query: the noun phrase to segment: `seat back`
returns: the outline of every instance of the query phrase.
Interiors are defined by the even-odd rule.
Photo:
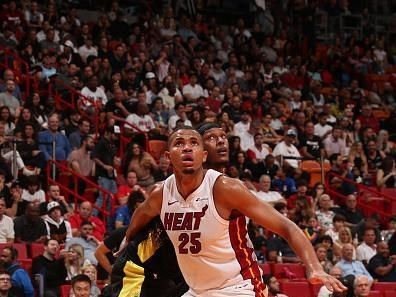
[[[388,291],[383,291],[383,293],[384,297],[396,297],[396,290],[391,291],[387,290]]]
[[[30,246],[30,251],[31,257],[32,259],[43,254],[44,250],[44,244],[38,243],[32,243]]]
[[[267,275],[271,274],[271,268],[269,263],[265,263],[263,264],[259,264],[259,266],[262,270],[263,271],[263,275]]]
[[[281,292],[289,297],[303,297],[301,296],[308,297],[312,297],[310,288],[308,282],[304,282],[284,281],[286,282],[281,282],[280,285]]]
[[[304,266],[300,264],[290,263],[275,263],[273,267],[273,275],[277,278],[306,278],[305,268]],[[289,274],[291,273],[292,275]]]
[[[387,291],[385,290],[392,291],[396,291],[396,282],[375,282],[377,283],[373,283],[371,290],[382,291]]]
[[[70,295],[71,285],[61,285],[60,288],[60,297],[69,297]]]
[[[370,291],[369,295],[367,296],[370,297],[383,297],[383,296],[382,292],[378,291]]]
[[[166,141],[158,140],[149,140],[149,152],[153,157],[158,162],[161,156],[165,151],[166,149],[167,143]]]
[[[26,244],[22,243],[0,243],[0,248],[1,250],[5,247],[11,246],[15,248],[18,252],[18,259],[27,259],[29,258],[27,252]]]
[[[312,296],[314,297],[318,296],[318,294],[320,290],[323,285],[324,284],[318,283],[312,283],[310,284],[311,292]]]

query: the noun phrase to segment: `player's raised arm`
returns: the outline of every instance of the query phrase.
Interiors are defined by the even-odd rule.
[[[213,190],[216,206],[219,210],[229,210],[236,209],[244,215],[250,218],[267,229],[280,235],[287,241],[306,266],[308,277],[311,281],[320,281],[324,283],[329,290],[341,292],[346,289],[338,280],[325,273],[319,262],[311,244],[297,225],[279,213],[270,205],[256,198],[242,183],[238,182],[234,179],[222,176],[218,178]]]
[[[154,188],[147,199],[135,210],[132,216],[131,221],[126,233],[126,241],[128,242],[148,223],[155,217],[159,215],[161,210],[162,204],[162,198],[163,184],[161,183]]]

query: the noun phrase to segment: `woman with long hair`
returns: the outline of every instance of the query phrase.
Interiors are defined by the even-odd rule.
[[[368,175],[368,165],[366,156],[361,142],[356,141],[351,146],[348,158],[349,162],[351,162],[354,166],[354,167],[358,168],[360,172],[364,175]]]
[[[35,125],[27,121],[22,128],[21,135],[20,139],[21,141],[17,143],[17,149],[21,156],[26,166],[36,167],[44,170],[46,163],[45,158],[43,154],[40,150],[37,140],[37,133]]]
[[[388,156],[383,159],[381,166],[377,171],[376,183],[378,187],[383,188],[395,188],[396,186],[396,172],[395,161],[393,157]]]
[[[66,280],[71,280],[74,276],[82,273],[82,268],[84,264],[84,251],[83,247],[79,244],[72,244],[66,253],[65,258],[65,266],[67,271],[67,275]]]
[[[5,134],[6,136],[10,136],[14,134],[15,126],[15,124],[13,118],[12,118],[10,110],[8,106],[3,106],[1,107],[0,108],[0,121],[4,122],[5,126]]]
[[[236,160],[237,158],[238,153],[243,152],[240,145],[240,137],[238,136],[231,136],[229,140],[229,160],[232,162]]]
[[[354,246],[353,255],[353,259],[356,259],[356,248],[353,242],[352,234],[350,228],[345,226],[339,229],[339,240],[334,241],[333,246],[334,255],[336,256],[337,260],[341,259],[341,255],[342,247],[346,244],[351,244]]]
[[[96,283],[97,281],[97,270],[95,266],[91,264],[87,264],[82,267],[81,272],[89,277],[91,281],[91,284],[90,297],[97,297],[101,295],[101,291],[99,287],[98,287]]]
[[[391,154],[394,153],[395,148],[395,144],[393,142],[389,141],[389,132],[386,130],[380,130],[378,134],[377,141],[377,149],[380,151],[382,151],[387,154]]]
[[[40,128],[40,126],[37,122],[35,118],[33,116],[29,108],[25,107],[22,110],[20,115],[16,123],[15,131],[15,135],[18,136],[19,136],[23,133],[24,127],[26,123],[29,123],[33,125],[36,132],[38,132]]]
[[[35,92],[29,97],[27,99],[24,106],[30,110],[33,117],[38,124],[43,127],[46,128],[48,120],[48,117],[45,110],[44,103],[41,99],[39,93]]]
[[[152,156],[148,153],[143,150],[140,145],[136,143],[132,143],[129,147],[126,154],[125,154],[122,167],[122,171],[125,177],[130,169],[136,173],[138,180],[138,184],[142,186],[148,186],[154,184],[154,179],[152,173],[158,169],[158,165]]]

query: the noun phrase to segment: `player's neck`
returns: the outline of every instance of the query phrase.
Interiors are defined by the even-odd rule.
[[[180,195],[185,199],[187,199],[189,195],[195,191],[201,184],[204,178],[206,171],[207,170],[199,170],[199,171],[193,174],[189,175],[187,175],[180,173],[175,172],[176,182],[177,188]]]

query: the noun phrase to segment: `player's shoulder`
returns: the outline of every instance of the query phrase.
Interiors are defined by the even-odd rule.
[[[222,190],[240,189],[243,185],[242,181],[239,180],[234,178],[229,177],[223,174],[218,177],[216,181],[215,187]]]
[[[160,196],[162,197],[165,182],[161,181],[151,186],[148,190],[149,195],[152,196],[156,197]]]

